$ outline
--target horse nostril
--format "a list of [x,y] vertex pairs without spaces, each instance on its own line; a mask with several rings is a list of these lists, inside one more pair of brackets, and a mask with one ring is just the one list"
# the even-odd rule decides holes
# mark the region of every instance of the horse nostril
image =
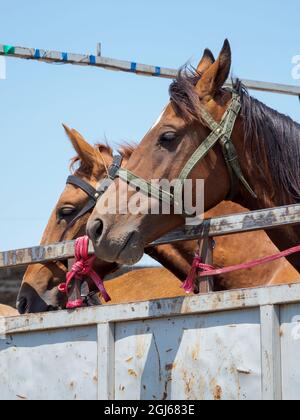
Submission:
[[27,312],[28,308],[28,302],[26,298],[24,297],[22,297],[18,299],[17,304],[17,309],[21,315],[25,314]]
[[100,239],[103,233],[104,225],[101,219],[97,219],[89,223],[88,230],[88,234],[91,240],[95,242]]

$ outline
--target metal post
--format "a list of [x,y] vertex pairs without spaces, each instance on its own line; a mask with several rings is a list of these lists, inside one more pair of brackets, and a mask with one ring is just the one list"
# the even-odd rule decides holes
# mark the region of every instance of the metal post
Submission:
[[115,323],[99,323],[98,326],[98,399],[103,401],[108,400],[115,400]]
[[101,43],[97,43],[96,55],[99,57],[103,56],[102,55],[102,45]]
[[282,400],[282,372],[281,349],[280,326],[280,306],[272,305],[261,306],[261,340],[262,352],[261,350],[262,358],[262,400]]
[[[207,239],[207,243],[206,245],[204,244],[205,240],[201,242],[200,251],[200,255],[201,255],[203,251],[205,246],[208,247],[205,251],[205,256],[203,260],[204,263],[209,265],[213,265],[213,256],[214,242],[213,238],[209,238]],[[201,278],[199,282],[199,293],[201,294],[205,294],[213,292],[214,288],[214,279],[213,277],[207,276],[208,277]]]

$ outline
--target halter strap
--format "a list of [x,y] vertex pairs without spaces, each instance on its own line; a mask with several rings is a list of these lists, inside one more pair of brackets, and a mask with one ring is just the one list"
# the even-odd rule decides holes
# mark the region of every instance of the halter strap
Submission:
[[134,187],[138,189],[145,194],[155,198],[164,203],[169,204],[174,201],[174,196],[170,193],[163,190],[157,187],[153,184],[137,176],[129,170],[121,169],[118,172],[118,177],[122,180]]
[[234,93],[231,105],[225,113],[219,125],[206,110],[202,109],[201,114],[203,120],[212,131],[210,135],[206,139],[198,148],[186,164],[179,176],[177,185],[175,187],[174,194],[175,198],[181,196],[182,187],[185,181],[197,165],[197,164],[203,160],[214,146],[223,138],[230,139],[236,119],[240,111],[241,107],[239,96]]
[[117,172],[119,171],[123,161],[123,157],[120,155],[116,155],[113,159],[113,163],[108,169],[108,178],[106,178],[101,182],[97,188],[95,188],[87,182],[82,179],[78,177],[73,175],[68,177],[66,184],[74,185],[79,188],[83,191],[88,195],[89,199],[87,203],[82,209],[70,222],[67,226],[62,235],[59,242],[63,241],[68,231],[74,226],[76,222],[88,213],[92,211],[96,205],[101,196],[105,193],[108,188],[110,184],[116,177]]
[[66,184],[73,185],[81,189],[87,194],[89,198],[87,203],[81,210],[69,223],[63,233],[60,239],[60,243],[63,241],[67,233],[76,223],[80,219],[92,210],[95,206],[97,202],[97,198],[98,194],[96,189],[92,187],[89,183],[76,176],[68,176]]
[[97,191],[92,185],[80,178],[72,175],[67,178],[67,180],[66,184],[68,184],[76,186],[82,190],[91,198],[95,200],[97,199]]
[[183,185],[199,162],[201,162],[215,145],[220,142],[226,163],[230,174],[231,182],[231,189],[230,196],[231,200],[236,194],[238,189],[238,182],[241,182],[250,194],[255,198],[258,198],[243,175],[239,162],[236,150],[231,138],[235,123],[241,109],[241,103],[239,95],[233,91],[232,101],[229,107],[225,113],[220,123],[217,123],[211,115],[204,109],[201,110],[201,117],[207,126],[212,132],[202,143],[187,162],[180,174],[174,189],[174,195],[166,192],[147,181],[137,176],[130,171],[121,168],[118,173],[119,178],[137,188],[145,194],[151,193],[152,197],[156,198],[161,202],[176,205],[181,201]]

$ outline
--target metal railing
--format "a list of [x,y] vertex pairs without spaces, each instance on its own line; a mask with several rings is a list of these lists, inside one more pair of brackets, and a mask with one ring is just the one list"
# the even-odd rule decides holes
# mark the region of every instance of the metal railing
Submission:
[[[210,226],[209,233],[209,238],[229,235],[233,234],[272,229],[285,226],[300,224],[300,204],[288,206],[237,214],[209,219]],[[0,253],[0,270],[4,269],[30,265],[38,263],[47,263],[53,261],[65,260],[74,258],[74,241],[70,241],[60,243],[3,252]],[[189,226],[172,232],[150,245],[154,246],[204,238],[204,224],[197,226]],[[91,254],[95,252],[91,243],[89,249]],[[204,223],[208,223],[207,219]]]
[[[158,66],[143,64],[104,57],[98,55],[82,54],[76,54],[67,52],[51,51],[33,48],[27,48],[0,44],[0,56],[24,59],[29,60],[33,60],[46,63],[52,63],[67,64],[79,66],[90,66],[110,70],[131,73],[138,75],[162,78],[171,79],[176,78],[178,71],[177,69],[166,68]],[[300,86],[287,85],[267,82],[248,80],[243,79],[242,81],[248,89],[253,90],[296,96],[300,97]],[[226,86],[231,86],[231,82],[229,79]]]

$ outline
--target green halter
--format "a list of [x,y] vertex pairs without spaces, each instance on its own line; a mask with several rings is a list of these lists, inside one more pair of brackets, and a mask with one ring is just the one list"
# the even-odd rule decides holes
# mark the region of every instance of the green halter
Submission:
[[124,169],[120,169],[118,173],[118,177],[132,186],[138,189],[145,194],[153,197],[164,203],[175,205],[181,201],[182,195],[182,188],[185,182],[198,164],[206,157],[209,152],[218,142],[220,143],[229,172],[231,181],[231,191],[228,199],[233,199],[238,192],[239,182],[241,182],[249,193],[255,198],[258,198],[244,176],[239,162],[236,150],[231,138],[235,123],[241,109],[241,105],[240,98],[237,93],[233,92],[232,102],[223,117],[220,123],[217,123],[209,113],[205,110],[201,108],[201,118],[212,132],[202,143],[186,164],[180,174],[174,189],[174,195],[166,192],[147,181],[137,176],[128,170]]

